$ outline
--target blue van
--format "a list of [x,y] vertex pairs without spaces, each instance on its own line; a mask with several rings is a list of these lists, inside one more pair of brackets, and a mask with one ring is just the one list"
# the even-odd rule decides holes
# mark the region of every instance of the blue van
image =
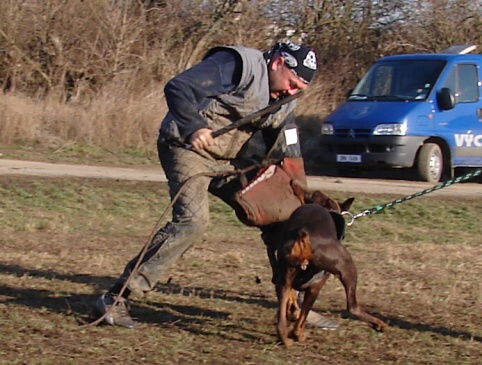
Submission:
[[482,115],[481,80],[482,54],[469,54],[476,46],[454,46],[442,52],[435,54],[409,54],[389,56],[377,60],[351,92],[346,101],[325,118],[321,128],[322,162],[337,166],[340,172],[356,169],[416,168],[420,180],[434,182],[453,177],[455,167],[482,167]]

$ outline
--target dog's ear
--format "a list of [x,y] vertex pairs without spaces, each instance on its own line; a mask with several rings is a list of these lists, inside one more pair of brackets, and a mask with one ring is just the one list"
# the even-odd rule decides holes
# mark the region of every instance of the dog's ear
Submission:
[[354,197],[351,197],[344,201],[345,202],[340,203],[340,207],[341,211],[348,211],[350,208],[355,199]]
[[302,182],[297,179],[293,179],[290,183],[292,189],[295,196],[297,196],[303,206],[304,205],[306,201],[306,193],[308,189],[307,188]]
[[341,212],[341,210],[340,206],[337,201],[331,198],[327,195],[319,191],[315,191],[312,196],[312,199],[313,203],[320,205],[327,209],[331,211]]

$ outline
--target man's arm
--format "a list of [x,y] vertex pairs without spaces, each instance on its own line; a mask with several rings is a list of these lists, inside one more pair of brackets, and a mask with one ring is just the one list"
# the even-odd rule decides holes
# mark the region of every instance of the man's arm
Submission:
[[194,134],[197,130],[199,135],[206,135],[206,131],[201,130],[210,128],[206,122],[198,112],[207,107],[210,102],[210,98],[227,93],[235,89],[240,80],[242,67],[242,61],[239,55],[233,50],[226,50],[217,51],[204,60],[178,75],[169,81],[164,90],[167,103],[170,111],[173,115],[176,121],[181,137],[185,141],[198,140]]

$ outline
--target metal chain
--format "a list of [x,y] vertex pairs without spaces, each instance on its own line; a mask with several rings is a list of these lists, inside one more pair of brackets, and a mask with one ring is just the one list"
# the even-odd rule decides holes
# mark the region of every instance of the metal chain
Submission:
[[349,212],[343,212],[342,215],[349,215],[350,221],[346,224],[350,227],[356,219],[366,216],[370,214],[379,213],[385,209],[390,208],[397,204],[425,195],[457,183],[463,182],[469,180],[482,174],[482,169],[477,169],[477,170],[444,182],[438,184],[432,187],[408,196],[401,198],[397,199],[393,201],[382,205],[378,205],[354,215]]

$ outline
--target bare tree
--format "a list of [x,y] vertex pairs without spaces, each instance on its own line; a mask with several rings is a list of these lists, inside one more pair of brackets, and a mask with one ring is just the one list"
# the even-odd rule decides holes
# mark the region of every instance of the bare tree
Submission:
[[79,100],[102,91],[111,81],[124,80],[125,86],[136,90],[152,82],[164,82],[176,73],[198,61],[207,49],[217,44],[239,44],[265,49],[276,41],[290,39],[308,44],[318,52],[320,67],[311,92],[317,102],[312,104],[313,108],[327,111],[335,107],[376,58],[384,55],[405,52],[430,52],[439,50],[455,43],[481,43],[481,17],[482,1],[454,0],[330,0],[185,0],[176,2],[136,0],[88,0],[78,1],[56,0],[3,0],[0,4],[0,75],[3,90],[15,90],[35,94],[57,93],[62,100]]

